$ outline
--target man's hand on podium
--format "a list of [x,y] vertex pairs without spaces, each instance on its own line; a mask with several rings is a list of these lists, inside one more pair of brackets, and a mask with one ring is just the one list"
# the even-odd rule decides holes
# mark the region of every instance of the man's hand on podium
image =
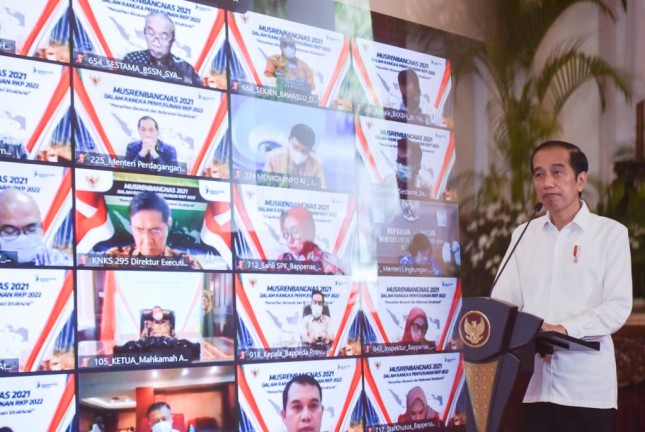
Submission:
[[[560,333],[567,335],[568,333],[565,327],[559,324],[551,324],[544,322],[542,325],[540,330],[545,332],[548,331],[552,331]],[[541,347],[538,345],[538,353],[542,357],[547,364],[550,364],[552,357],[553,350],[552,347],[548,347],[545,345]]]
[[551,324],[544,322],[541,327],[540,331],[553,331],[568,335],[568,333],[565,327],[559,324]]

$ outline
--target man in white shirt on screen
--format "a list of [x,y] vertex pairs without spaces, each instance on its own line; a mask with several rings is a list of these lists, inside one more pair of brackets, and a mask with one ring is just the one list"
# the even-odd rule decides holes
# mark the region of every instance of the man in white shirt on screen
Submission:
[[[627,228],[614,221],[591,213],[580,196],[587,182],[588,162],[583,152],[573,144],[560,141],[549,141],[537,147],[532,156],[531,167],[536,194],[548,212],[531,224],[494,289],[492,297],[517,305],[520,310],[544,318],[543,331],[555,331],[578,338],[592,337],[600,342],[599,352],[557,351],[551,355],[535,356],[535,369],[524,398],[523,411],[524,431],[584,432],[595,431],[612,431],[617,401],[617,381],[614,349],[611,335],[622,326],[631,312],[632,299],[631,261]],[[510,248],[517,243],[523,224],[513,232]]]
[[311,313],[307,314],[303,317],[301,338],[303,342],[308,344],[327,347],[332,341],[334,337],[331,320],[329,316],[323,312],[325,307],[324,296],[321,291],[316,289],[312,291],[312,295],[310,307]]

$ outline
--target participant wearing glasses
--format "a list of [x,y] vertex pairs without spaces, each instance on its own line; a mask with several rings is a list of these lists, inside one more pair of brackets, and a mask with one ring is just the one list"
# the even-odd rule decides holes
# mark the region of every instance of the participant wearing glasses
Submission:
[[303,262],[318,262],[322,264],[322,269],[325,274],[344,274],[343,270],[335,257],[322,249],[314,243],[315,235],[315,222],[310,212],[305,207],[294,207],[284,211],[280,216],[280,227],[283,239],[285,240],[289,251],[282,254],[276,259],[280,261]]
[[[265,77],[274,78],[276,86],[288,90],[294,90],[303,93],[309,93],[315,89],[312,69],[303,61],[296,57],[296,44],[293,38],[289,35],[285,35],[280,38],[280,45],[281,53],[269,57],[264,72]],[[270,85],[274,84],[271,81]]]
[[153,192],[143,191],[133,197],[129,207],[129,214],[134,245],[119,247],[114,247],[106,251],[106,255],[136,257],[170,257],[174,259],[183,259],[191,269],[198,269],[202,267],[191,255],[170,248],[166,245],[169,230],[172,224],[170,209],[164,198]]
[[42,266],[72,266],[71,258],[58,250],[45,247],[43,240],[43,228],[39,209],[33,198],[26,193],[13,189],[8,189],[0,193],[0,264],[12,264]]
[[[155,67],[176,74],[175,80],[189,84],[202,86],[204,84],[202,79],[195,73],[194,69],[190,64],[171,53],[172,46],[175,41],[175,27],[173,22],[166,14],[159,12],[152,12],[145,19],[144,36],[148,49],[129,53],[124,57],[123,61],[128,63],[139,64]],[[167,73],[164,78],[168,77]]]
[[325,346],[329,346],[334,337],[331,320],[329,316],[323,313],[324,309],[324,294],[319,290],[313,290],[311,300],[309,307],[311,313],[306,313],[303,318],[301,339],[303,343],[312,345]]
[[404,343],[425,344],[433,344],[433,342],[427,340],[425,336],[428,330],[428,319],[426,313],[421,309],[417,307],[413,307],[409,313],[406,323],[403,336],[400,342]]

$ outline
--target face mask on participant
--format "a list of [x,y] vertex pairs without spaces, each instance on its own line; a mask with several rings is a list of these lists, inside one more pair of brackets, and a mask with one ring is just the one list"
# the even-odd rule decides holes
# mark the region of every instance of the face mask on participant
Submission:
[[312,314],[316,319],[320,317],[322,315],[322,311],[323,307],[320,305],[313,305],[311,306]]
[[293,161],[295,165],[300,165],[306,162],[308,155],[301,152],[297,150],[290,145],[289,148],[289,156],[292,162]]
[[396,175],[398,180],[402,182],[408,182],[411,176],[411,168],[405,165],[398,163],[397,164],[397,170]]
[[160,421],[152,426],[152,432],[171,432],[172,430],[172,423],[168,421]]
[[19,263],[29,263],[34,261],[42,245],[42,241],[43,239],[41,234],[36,234],[28,235],[22,234],[12,240],[4,240],[0,239],[0,249]]
[[292,59],[295,58],[296,51],[295,48],[291,47],[285,47],[283,50],[283,52],[284,56],[288,59]]
[[158,321],[162,320],[163,316],[163,313],[159,312],[160,313],[155,313],[152,315],[154,320],[157,321]]

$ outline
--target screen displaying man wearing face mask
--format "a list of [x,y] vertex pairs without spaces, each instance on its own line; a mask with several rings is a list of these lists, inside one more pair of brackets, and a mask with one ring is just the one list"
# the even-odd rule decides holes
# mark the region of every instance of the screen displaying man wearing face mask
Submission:
[[288,145],[271,151],[266,155],[267,161],[263,171],[274,173],[307,178],[312,178],[316,180],[316,186],[322,188],[326,188],[325,176],[323,168],[313,149],[316,143],[316,136],[314,131],[310,126],[300,123],[292,127],[288,140]]
[[43,237],[43,228],[40,211],[34,199],[27,193],[13,189],[8,189],[0,193],[0,264],[11,264],[41,266],[72,266],[72,259],[59,250],[47,248],[44,244]]
[[172,411],[170,405],[164,402],[158,402],[151,404],[147,411],[147,419],[152,432],[180,432],[172,428]]
[[399,191],[400,203],[404,219],[411,221],[418,220],[418,204],[415,200],[431,198],[432,196],[433,185],[432,180],[428,173],[422,170],[422,162],[423,152],[420,144],[407,138],[402,138],[397,141],[396,173],[395,171],[396,183]]
[[315,88],[312,69],[303,61],[296,56],[297,49],[295,40],[289,35],[285,35],[280,38],[280,47],[281,53],[269,57],[264,73],[265,77],[271,78],[275,78],[275,84],[269,81],[269,85],[276,85],[286,90],[296,91],[302,93],[311,93]]
[[397,141],[396,174],[396,179],[398,187],[400,191],[411,191],[416,193],[403,194],[412,196],[409,198],[427,198],[431,197],[433,186],[432,179],[427,171],[422,170],[422,164],[423,152],[420,143],[406,138],[402,138]]
[[314,345],[320,345],[325,346],[331,344],[334,337],[330,315],[324,313],[325,309],[324,296],[320,290],[313,290],[311,299],[310,308],[311,314],[306,308],[302,326],[303,326],[301,338],[304,343]]

